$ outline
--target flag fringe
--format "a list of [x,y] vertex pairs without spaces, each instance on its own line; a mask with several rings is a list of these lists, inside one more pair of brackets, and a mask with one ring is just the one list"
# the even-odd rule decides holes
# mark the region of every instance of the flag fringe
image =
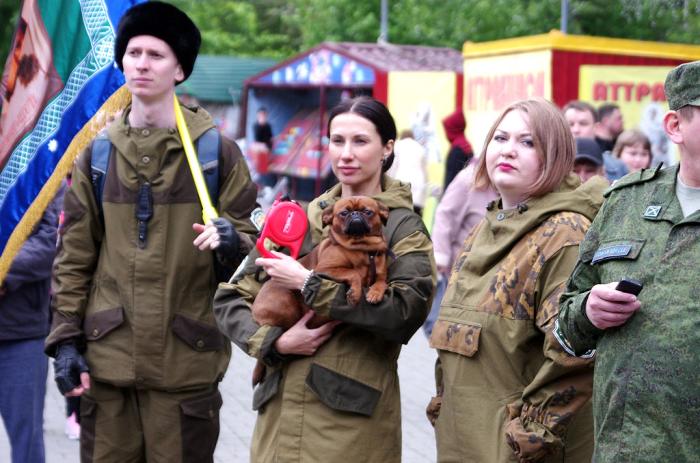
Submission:
[[103,129],[107,124],[112,119],[130,103],[132,97],[125,84],[109,97],[96,113],[73,138],[53,172],[19,222],[11,234],[0,259],[0,287],[10,269],[12,262],[42,216],[49,204],[53,199],[61,184],[71,170],[76,158],[89,144],[99,131]]

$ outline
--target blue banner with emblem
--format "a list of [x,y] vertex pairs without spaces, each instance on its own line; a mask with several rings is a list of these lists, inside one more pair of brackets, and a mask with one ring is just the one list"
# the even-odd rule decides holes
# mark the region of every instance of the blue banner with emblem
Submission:
[[0,284],[8,271],[12,261],[69,172],[76,157],[104,125],[109,117],[128,103],[129,96],[124,85],[124,76],[114,63],[113,54],[116,26],[126,9],[144,0],[24,0],[17,27],[4,69],[0,94],[2,98],[2,111],[0,115],[0,259]]

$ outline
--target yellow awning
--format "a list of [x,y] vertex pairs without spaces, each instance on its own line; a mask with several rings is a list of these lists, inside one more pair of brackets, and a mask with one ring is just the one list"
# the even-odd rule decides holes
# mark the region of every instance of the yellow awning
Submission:
[[684,44],[646,41],[616,38],[565,34],[558,30],[553,30],[546,34],[534,35],[478,43],[464,42],[462,54],[464,58],[473,58],[483,56],[508,54],[548,49],[555,50],[637,56],[685,60],[700,60],[700,46]]

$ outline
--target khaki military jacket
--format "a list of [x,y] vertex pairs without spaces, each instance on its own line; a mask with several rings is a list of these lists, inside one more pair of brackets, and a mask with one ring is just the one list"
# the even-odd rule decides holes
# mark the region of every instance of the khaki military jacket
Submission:
[[[402,343],[406,343],[421,325],[428,313],[434,288],[435,274],[431,243],[421,219],[412,210],[410,188],[384,175],[384,191],[375,197],[392,210],[384,232],[393,254],[388,269],[388,289],[381,303],[370,304],[363,300],[355,307],[346,302],[346,286],[317,275],[313,276],[303,294],[305,301],[318,313],[345,322],[335,330],[332,337],[311,357],[292,356],[281,358],[271,346],[282,333],[281,328],[257,325],[251,317],[250,305],[261,285],[254,277],[255,265],[248,266],[244,275],[233,284],[221,284],[215,300],[215,312],[222,331],[245,352],[266,362],[268,366],[266,380],[255,390],[253,407],[259,412],[251,447],[251,462],[401,462],[401,413],[397,361]],[[338,185],[308,205],[310,230],[302,254],[313,248],[327,232],[321,225],[321,211],[339,198],[341,189]],[[254,251],[249,258],[251,262],[257,255]]]
[[[691,462],[700,459],[700,291],[700,210],[684,218],[675,190],[678,166],[665,169],[657,168],[630,174],[617,182],[606,194],[607,199],[580,247],[579,260],[562,300],[558,325],[562,341],[573,354],[585,355],[596,348],[593,406],[596,444],[594,458],[598,463]],[[618,281],[624,277],[640,280],[644,286],[639,296],[641,308],[622,326],[605,330],[595,329],[584,313],[589,290],[595,285]]]
[[595,181],[581,186],[577,176],[567,177],[559,189],[542,197],[532,199],[512,210],[501,210],[496,202],[491,203],[484,218],[466,240],[453,270],[430,341],[439,353],[437,373],[438,393],[442,395],[442,404],[435,422],[439,462],[503,462],[524,461],[589,462],[592,449],[592,423],[590,408],[593,366],[591,361],[571,357],[564,352],[551,333],[558,309],[558,299],[575,263],[580,243],[602,200],[603,185]]
[[[91,375],[97,380],[120,386],[133,386],[166,390],[187,390],[209,385],[222,378],[230,358],[230,345],[217,329],[212,310],[212,302],[216,286],[215,268],[218,264],[215,252],[201,252],[191,244],[196,236],[191,224],[202,222],[202,211],[179,137],[175,129],[137,129],[127,125],[129,109],[108,128],[108,135],[113,146],[104,187],[101,218],[91,180],[90,147],[80,156],[73,171],[72,184],[65,197],[65,223],[54,273],[54,317],[51,332],[46,342],[47,352],[52,355],[58,342],[71,339],[84,348]],[[241,245],[240,256],[226,256],[235,264],[251,247],[255,228],[248,217],[255,206],[256,190],[239,149],[234,143],[223,138],[219,160],[219,197],[215,198],[220,215],[230,220],[237,229]],[[152,185],[153,214],[147,225],[144,245],[139,242],[135,213],[139,185],[146,181]],[[182,108],[193,141],[214,125],[205,111]]]

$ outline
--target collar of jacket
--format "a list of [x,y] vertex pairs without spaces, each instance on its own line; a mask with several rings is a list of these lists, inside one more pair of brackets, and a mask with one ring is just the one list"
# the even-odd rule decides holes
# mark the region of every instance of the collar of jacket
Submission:
[[[378,194],[370,197],[380,202],[390,209],[403,208],[412,209],[413,205],[411,192],[409,184],[394,179],[386,175],[382,175],[382,191]],[[330,207],[340,198],[341,192],[341,184],[337,184],[312,201],[307,208],[307,214],[311,230],[315,243],[327,235],[327,230],[324,230],[321,217],[323,209]]]
[[[117,150],[123,153],[131,152],[131,147],[130,132],[136,128],[131,127],[128,121],[128,117],[131,111],[131,104],[124,109],[121,116],[108,126],[107,130],[110,140]],[[210,115],[199,107],[192,107],[186,106],[181,102],[182,111],[193,142],[199,138],[204,132],[215,126]],[[173,134],[181,146],[181,140],[176,128]]]
[[495,263],[503,259],[517,242],[552,216],[561,212],[571,212],[581,214],[592,221],[601,205],[603,200],[602,194],[608,183],[603,179],[594,181],[590,180],[582,185],[576,174],[569,174],[556,190],[540,197],[531,198],[517,208],[505,210],[499,208],[500,200],[490,205],[484,218],[479,227],[472,245],[472,249],[478,249],[478,253],[485,256],[484,268],[488,268]]
[[[645,220],[664,220],[676,224],[684,220],[683,212],[676,193],[676,183],[678,178],[680,167],[680,163],[665,169],[658,169],[654,174],[654,181],[651,185],[650,192],[643,202],[644,209],[646,210],[648,206],[661,206],[660,214],[653,216],[645,216]],[[642,183],[647,180],[642,176],[640,181],[635,184]],[[692,219],[689,221],[696,221]]]

